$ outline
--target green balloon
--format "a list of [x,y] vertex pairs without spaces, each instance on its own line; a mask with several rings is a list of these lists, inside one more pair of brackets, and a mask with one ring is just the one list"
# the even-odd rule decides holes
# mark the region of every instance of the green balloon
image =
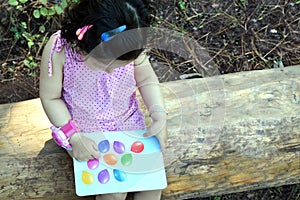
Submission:
[[132,154],[124,154],[121,159],[121,162],[123,166],[128,166],[132,164]]

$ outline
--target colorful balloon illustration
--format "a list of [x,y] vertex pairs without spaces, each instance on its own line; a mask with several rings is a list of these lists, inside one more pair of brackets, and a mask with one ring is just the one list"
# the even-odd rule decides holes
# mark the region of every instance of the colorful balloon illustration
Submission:
[[92,173],[91,175],[91,173],[87,171],[83,171],[82,174],[82,182],[86,184],[92,184],[94,181],[94,177]]
[[144,149],[144,144],[142,142],[138,141],[137,141],[133,143],[131,147],[131,151],[135,153],[141,153]]
[[109,165],[115,165],[118,161],[118,159],[116,155],[114,154],[107,154],[103,156],[104,161]]
[[122,182],[126,180],[127,176],[128,175],[124,172],[120,170],[114,169],[113,172],[114,176],[117,181]]
[[124,154],[121,158],[121,162],[123,166],[128,166],[132,164],[132,159],[133,161],[132,156],[132,154]]
[[98,175],[98,181],[103,184],[105,184],[110,180],[110,176],[108,171],[109,170],[105,169],[101,171],[100,171]]
[[116,141],[114,141],[113,147],[115,152],[119,154],[123,154],[125,151],[125,146],[122,142]]
[[[98,143],[98,148],[100,152],[104,154],[103,157],[103,161],[107,164],[112,166],[118,164],[119,160],[124,167],[132,165],[134,157],[134,153],[140,153],[144,151],[144,143],[140,141],[136,141],[132,143],[130,149],[132,153],[125,153],[126,151],[125,144],[119,141],[110,141],[105,139]],[[117,181],[122,182],[127,179],[127,173],[119,169],[113,169],[112,175],[108,169],[102,169],[98,174],[98,179],[99,183],[104,184],[108,183],[110,180],[110,176],[114,176]],[[94,183],[94,176],[91,172],[87,171],[82,171],[82,182],[85,184],[90,184]],[[93,170],[98,169],[101,162],[99,158],[94,158],[87,161],[87,166],[89,170]],[[115,153],[110,153],[111,147]],[[119,157],[117,156],[120,154],[124,154]],[[112,144],[112,147],[109,145]]]
[[91,159],[87,161],[87,165],[89,169],[93,170],[97,168],[98,168],[99,164],[99,159],[95,158],[93,159]]
[[110,147],[109,141],[108,140],[104,140],[102,141],[98,144],[98,148],[101,153],[107,153],[109,151]]

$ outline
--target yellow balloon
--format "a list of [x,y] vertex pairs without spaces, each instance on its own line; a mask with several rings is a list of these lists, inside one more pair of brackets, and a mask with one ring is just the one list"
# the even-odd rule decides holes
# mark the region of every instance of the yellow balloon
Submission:
[[91,173],[87,171],[83,171],[82,174],[82,182],[86,184],[92,184],[94,181],[94,177],[92,173],[91,175]]

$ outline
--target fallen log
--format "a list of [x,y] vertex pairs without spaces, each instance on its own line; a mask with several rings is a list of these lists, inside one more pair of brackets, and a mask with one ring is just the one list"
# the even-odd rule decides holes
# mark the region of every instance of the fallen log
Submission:
[[[168,125],[169,139],[165,157],[168,186],[163,193],[163,199],[183,199],[195,197],[203,197],[290,184],[300,183],[300,66],[294,66],[285,68],[237,73],[201,79],[192,79],[163,83],[161,87],[164,95],[168,112]],[[71,160],[65,152],[54,144],[49,133],[49,122],[42,109],[39,98],[17,103],[0,105],[0,199],[94,199],[90,197],[78,198],[74,190],[74,180]]]

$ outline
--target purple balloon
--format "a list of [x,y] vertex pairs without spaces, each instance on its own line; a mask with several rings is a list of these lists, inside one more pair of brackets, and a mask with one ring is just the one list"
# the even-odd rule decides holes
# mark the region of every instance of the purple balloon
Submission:
[[101,153],[105,153],[109,151],[110,147],[109,141],[108,140],[104,140],[100,142],[99,141],[98,148]]
[[108,171],[109,170],[105,169],[101,171],[100,171],[98,175],[98,180],[101,184],[105,184],[110,180],[110,176]]
[[122,142],[116,141],[115,141],[113,145],[114,151],[119,154],[123,154],[125,151],[125,146]]

